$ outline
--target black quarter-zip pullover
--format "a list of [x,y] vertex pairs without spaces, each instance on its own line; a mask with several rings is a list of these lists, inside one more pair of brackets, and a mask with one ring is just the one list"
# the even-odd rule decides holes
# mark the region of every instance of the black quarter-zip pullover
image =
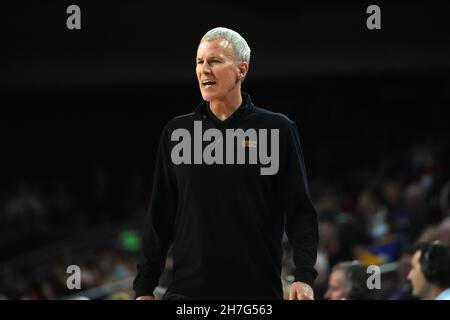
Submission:
[[[173,280],[167,291],[198,299],[282,299],[281,265],[282,259],[282,238],[285,230],[293,249],[295,266],[295,280],[313,285],[317,273],[314,269],[316,259],[318,239],[317,215],[310,198],[304,162],[296,124],[282,114],[271,112],[254,106],[248,94],[243,93],[243,103],[233,114],[224,121],[219,120],[211,111],[207,102],[203,101],[192,113],[172,119],[163,129],[157,154],[157,160],[151,201],[143,232],[142,252],[138,265],[138,274],[134,282],[134,288],[137,296],[152,295],[164,268],[166,255],[171,243],[173,258]],[[210,129],[220,129],[225,140],[227,129],[279,130],[279,168],[274,175],[261,175],[261,168],[265,165],[248,163],[243,164],[233,163],[195,164],[193,150],[190,163],[174,164],[171,151],[180,141],[173,141],[172,135],[176,129],[186,129],[194,140],[194,125],[195,121],[201,121],[203,131]],[[261,147],[260,140],[246,143],[237,140],[236,148]],[[223,147],[223,159],[226,159],[227,148]],[[202,147],[207,146],[211,141],[202,141]]]

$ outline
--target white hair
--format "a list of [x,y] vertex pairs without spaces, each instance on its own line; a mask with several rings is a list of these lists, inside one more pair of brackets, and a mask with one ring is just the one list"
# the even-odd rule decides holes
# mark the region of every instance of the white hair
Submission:
[[227,28],[223,27],[217,27],[210,30],[202,37],[201,41],[210,41],[215,40],[221,38],[225,39],[230,42],[236,58],[241,61],[249,63],[250,61],[250,55],[251,51],[245,39],[237,32]]

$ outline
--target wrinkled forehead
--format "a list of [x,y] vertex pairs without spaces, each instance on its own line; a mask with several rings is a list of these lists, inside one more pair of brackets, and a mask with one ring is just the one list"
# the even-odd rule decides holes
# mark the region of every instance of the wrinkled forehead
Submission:
[[231,44],[228,40],[221,38],[211,40],[202,40],[199,45],[197,51],[197,58],[200,58],[204,56],[223,56],[234,57],[234,52]]

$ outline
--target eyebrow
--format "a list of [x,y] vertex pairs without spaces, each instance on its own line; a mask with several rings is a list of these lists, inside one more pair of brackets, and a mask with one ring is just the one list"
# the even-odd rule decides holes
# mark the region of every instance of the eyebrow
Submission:
[[[212,57],[208,57],[207,60],[216,59],[220,59],[221,61],[222,58],[218,56],[210,56]],[[201,60],[203,60],[203,58],[198,58],[197,56],[196,61]]]

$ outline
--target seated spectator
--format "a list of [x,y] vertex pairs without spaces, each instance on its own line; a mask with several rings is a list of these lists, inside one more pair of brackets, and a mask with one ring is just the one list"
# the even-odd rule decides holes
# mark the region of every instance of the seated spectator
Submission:
[[404,251],[401,255],[398,262],[398,266],[395,272],[394,285],[387,290],[384,294],[384,299],[389,300],[415,300],[411,293],[411,285],[407,277],[411,269],[411,261],[414,253],[414,249],[410,248]]
[[408,276],[408,278],[411,282],[413,290],[413,295],[425,300],[450,300],[450,247],[441,244],[437,241],[430,243],[418,244],[412,259],[412,268]]
[[366,267],[360,263],[355,261],[356,262],[342,262],[334,266],[331,273],[329,281],[329,287],[324,297],[329,300],[371,300],[374,296],[372,292],[367,285],[367,280],[368,276]]

